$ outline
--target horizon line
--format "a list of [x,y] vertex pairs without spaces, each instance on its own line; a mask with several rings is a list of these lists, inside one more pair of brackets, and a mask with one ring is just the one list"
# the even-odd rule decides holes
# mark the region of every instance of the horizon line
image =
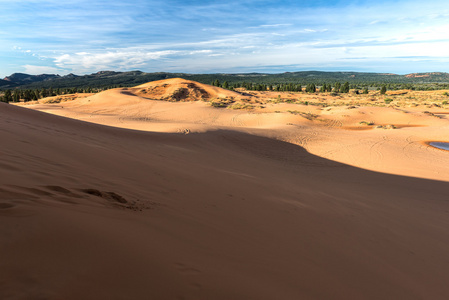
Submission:
[[295,71],[273,72],[255,72],[257,71],[249,72],[207,72],[203,73],[181,72],[176,72],[158,71],[150,72],[139,70],[120,71],[108,70],[101,70],[96,72],[90,73],[86,73],[76,74],[71,72],[64,75],[60,75],[59,73],[47,73],[33,74],[21,72],[15,72],[7,76],[3,77],[3,79],[11,76],[15,74],[21,74],[33,76],[48,75],[54,75],[63,77],[69,75],[82,76],[98,74],[104,72],[126,73],[133,72],[140,72],[150,74],[158,73],[175,74],[200,75],[215,75],[231,75],[238,74],[242,75],[249,74],[268,74],[272,75],[290,73],[312,72],[331,73],[357,73],[370,74],[389,75],[393,75],[402,76],[414,74],[449,74],[449,72],[439,71],[418,72],[404,73],[403,74],[390,72],[379,72],[357,71],[331,71],[317,70],[312,69],[308,70]]

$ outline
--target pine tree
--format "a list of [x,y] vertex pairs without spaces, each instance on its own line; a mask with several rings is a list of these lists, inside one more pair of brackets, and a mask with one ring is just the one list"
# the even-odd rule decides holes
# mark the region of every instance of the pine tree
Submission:
[[13,102],[19,102],[20,100],[20,92],[16,90],[13,95]]
[[30,101],[31,101],[33,97],[31,91],[29,90],[25,90],[23,97],[25,102]]
[[48,96],[48,91],[44,88],[42,88],[41,92],[41,96],[44,98]]
[[338,93],[340,90],[341,86],[340,82],[336,82],[334,88],[334,92]]
[[311,93],[315,93],[316,91],[316,87],[314,83],[310,83],[312,84],[308,84],[306,87],[306,92]]
[[3,97],[3,101],[5,102],[9,102],[13,100],[11,92],[11,90],[6,90]]
[[32,95],[33,100],[37,100],[41,97],[40,96],[39,90],[35,90],[32,94]]
[[343,85],[342,87],[341,85],[340,92],[343,93],[348,93],[349,91],[349,82],[345,82]]
[[380,91],[380,94],[385,94],[386,92],[386,87],[387,86],[383,85]]

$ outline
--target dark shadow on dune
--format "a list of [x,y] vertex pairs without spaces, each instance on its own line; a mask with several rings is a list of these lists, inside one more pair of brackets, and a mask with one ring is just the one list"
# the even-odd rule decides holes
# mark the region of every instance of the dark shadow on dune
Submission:
[[[30,225],[20,227],[15,219],[0,218],[0,226],[6,233],[0,236],[1,251],[10,259],[0,263],[0,285],[8,282],[11,269],[42,278],[38,285],[54,292],[62,299],[76,299],[70,292],[76,289],[78,298],[83,298],[84,284],[107,299],[119,294],[135,299],[152,297],[156,299],[214,299],[218,290],[223,299],[445,299],[449,297],[449,266],[449,217],[448,182],[385,174],[353,167],[313,155],[296,145],[264,137],[223,130],[185,135],[147,132],[110,127],[61,117],[0,103],[1,164],[9,167],[0,171],[10,184],[0,186],[0,207],[2,215],[25,214],[20,197],[28,193],[33,200],[70,199],[76,203],[86,199],[126,205],[139,198],[142,206],[160,203],[164,205],[160,210],[148,210],[139,215],[127,210],[108,210],[103,207],[57,206],[35,206],[25,203],[26,208],[36,212],[27,219]],[[188,279],[173,266],[181,262],[190,271]],[[30,239],[35,243],[29,247],[24,247]],[[206,288],[192,291],[192,285]],[[21,140],[29,142],[25,148]]]

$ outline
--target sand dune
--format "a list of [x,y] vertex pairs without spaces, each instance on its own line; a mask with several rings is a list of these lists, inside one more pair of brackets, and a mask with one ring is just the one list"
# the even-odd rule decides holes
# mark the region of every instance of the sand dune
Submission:
[[[62,115],[58,116],[0,103],[0,179],[0,225],[2,229],[0,237],[0,298],[7,299],[447,299],[449,295],[449,218],[447,152],[423,145],[421,140],[442,138],[447,127],[446,121],[418,112],[405,113],[394,109],[362,108],[321,110],[301,105],[271,104],[264,109],[248,111],[212,108],[204,102],[181,102],[155,101],[118,89],[87,98],[59,104],[29,106],[35,109]],[[380,128],[357,130],[349,127],[362,127],[361,118],[379,124],[423,125],[392,130]],[[354,165],[370,165],[385,172],[407,174],[411,176],[393,175],[359,168]],[[352,166],[337,161],[350,160]],[[156,129],[167,132],[147,132]]]
[[159,100],[180,101],[190,101],[207,100],[231,98],[242,99],[242,94],[217,87],[179,78],[172,78],[174,79],[169,79],[151,82],[134,87],[130,89],[136,94],[147,98]]
[[[187,133],[215,130],[235,130],[288,142],[301,146],[313,154],[343,163],[370,170],[394,174],[449,181],[449,163],[447,154],[428,146],[427,141],[444,141],[448,139],[449,124],[445,110],[437,107],[433,109],[425,107],[380,107],[345,105],[324,107],[308,105],[272,102],[275,92],[255,93],[249,98],[240,94],[219,88],[181,79],[169,79],[146,84],[133,88],[123,88],[110,90],[88,97],[64,103],[31,105],[26,107],[63,116],[115,127],[149,131]],[[215,108],[209,104],[214,101],[230,101],[239,104],[252,104],[254,109]],[[214,95],[197,102],[188,96],[196,93],[197,89],[203,90],[209,95]],[[171,101],[174,92],[182,88],[186,89],[184,101]],[[149,90],[145,97],[141,96],[143,88]],[[285,93],[285,97],[293,97],[291,93]],[[152,100],[158,96],[166,100]],[[155,90],[164,93],[158,95]],[[308,100],[311,95],[304,95]]]

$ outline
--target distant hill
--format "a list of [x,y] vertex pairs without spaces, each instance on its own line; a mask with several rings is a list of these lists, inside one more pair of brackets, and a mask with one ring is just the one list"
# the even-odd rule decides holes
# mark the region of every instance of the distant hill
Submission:
[[23,85],[30,84],[36,82],[46,81],[61,78],[61,76],[59,75],[50,74],[32,75],[21,73],[15,73],[11,75],[4,78],[3,80],[6,81],[10,82],[16,85]]
[[70,74],[63,76],[52,74],[31,75],[20,73],[15,73],[0,80],[0,88],[18,88],[25,89],[50,88],[70,88],[93,87],[97,88],[119,86],[134,86],[153,81],[172,78],[183,78],[208,84],[218,79],[222,83],[226,80],[229,84],[245,82],[257,84],[261,83],[270,84],[276,84],[295,83],[304,84],[313,83],[317,84],[326,83],[344,82],[347,81],[351,84],[371,84],[375,85],[384,84],[419,84],[436,83],[449,84],[449,73],[438,72],[420,73],[415,73],[403,75],[384,73],[342,72],[305,71],[297,72],[289,72],[274,74],[263,73],[207,74],[169,73],[163,72],[147,73],[140,71],[121,72],[111,71],[102,71],[87,75],[78,75]]
[[445,81],[449,80],[449,73],[439,72],[430,72],[428,73],[413,73],[405,75],[406,78],[427,78],[433,80],[441,80]]
[[4,87],[8,87],[15,86],[15,84],[11,82],[6,80],[0,79],[0,88]]

